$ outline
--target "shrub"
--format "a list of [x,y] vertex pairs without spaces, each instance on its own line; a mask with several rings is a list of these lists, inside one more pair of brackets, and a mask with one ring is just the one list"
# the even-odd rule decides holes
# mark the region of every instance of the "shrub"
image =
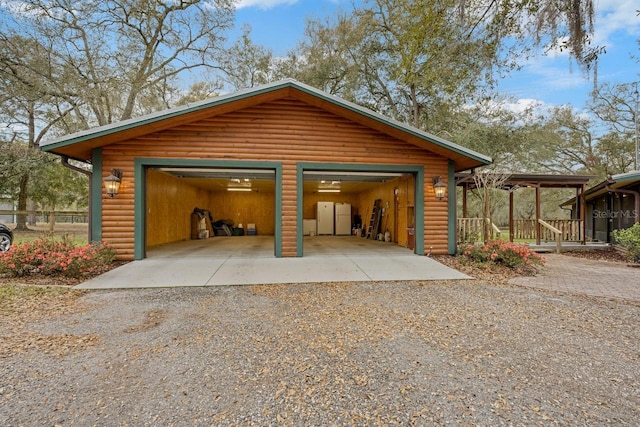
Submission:
[[482,263],[492,263],[504,265],[513,269],[540,265],[544,265],[545,259],[525,245],[507,242],[500,240],[493,240],[481,246],[470,245],[466,245],[461,248],[460,254],[475,262]]
[[9,251],[0,254],[0,274],[5,274],[14,277],[21,277],[31,275],[41,275],[45,276],[58,275],[74,278],[78,278],[98,274],[104,271],[113,261],[115,257],[115,251],[103,243],[94,243],[76,247],[71,238],[66,237],[61,240],[56,240],[44,237],[34,241],[12,246]]
[[640,263],[640,223],[636,223],[631,227],[626,229],[613,231],[613,235],[617,243],[618,243],[626,249],[628,250],[628,255],[631,260],[637,263]]

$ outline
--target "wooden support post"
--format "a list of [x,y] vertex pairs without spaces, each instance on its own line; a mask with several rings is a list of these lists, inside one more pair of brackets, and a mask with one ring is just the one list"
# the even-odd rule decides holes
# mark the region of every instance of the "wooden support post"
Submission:
[[512,242],[514,241],[514,196],[513,189],[509,191],[509,241]]
[[484,235],[484,243],[486,243],[491,237],[490,215],[489,192],[489,188],[485,185],[484,189],[485,193],[484,202],[484,219],[483,223]]
[[539,222],[541,214],[540,209],[540,186],[538,183],[535,187],[535,204],[536,226],[536,245],[541,245],[541,225]]
[[467,203],[467,195],[468,187],[466,183],[464,183],[463,187],[462,185],[463,190],[462,199],[462,217],[464,218],[468,218]]
[[586,189],[586,185],[582,184],[580,191],[580,197],[577,199],[580,204],[579,212],[580,214],[579,218],[580,220],[580,231],[582,244],[586,246],[586,193],[585,195]]

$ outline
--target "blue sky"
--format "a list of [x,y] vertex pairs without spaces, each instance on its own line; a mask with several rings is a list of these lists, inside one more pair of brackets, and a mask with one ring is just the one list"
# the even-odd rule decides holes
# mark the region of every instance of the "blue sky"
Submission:
[[[545,56],[541,55],[524,62],[522,70],[513,72],[499,83],[500,92],[513,98],[513,108],[518,109],[534,102],[540,102],[544,105],[557,105],[570,104],[580,110],[585,104],[594,85],[564,53],[555,52]],[[264,45],[272,49],[275,55],[283,55],[302,38],[305,25],[305,19],[309,17],[325,17],[333,14],[341,8],[346,11],[351,9],[351,0],[238,0],[237,5],[237,26],[247,23],[252,26],[252,37],[256,43]],[[626,83],[640,80],[640,64],[632,56],[640,56],[640,50],[636,41],[640,38],[640,18],[636,12],[640,7],[637,0],[597,0],[596,32],[593,43],[606,46],[607,53],[601,56],[599,64],[599,82]]]

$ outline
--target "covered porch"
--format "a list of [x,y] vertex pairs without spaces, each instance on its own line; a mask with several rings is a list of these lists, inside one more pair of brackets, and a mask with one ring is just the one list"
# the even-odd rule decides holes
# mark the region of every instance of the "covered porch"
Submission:
[[[553,242],[558,252],[563,244],[579,245],[584,246],[587,242],[585,231],[586,212],[587,212],[585,195],[587,182],[597,177],[590,175],[513,174],[484,173],[481,178],[475,173],[456,174],[456,185],[462,188],[462,217],[457,219],[457,243],[469,242],[475,235],[484,241],[499,237],[503,231],[491,221],[490,206],[490,187],[509,192],[508,218],[508,239],[511,243],[516,240],[534,240],[537,247],[542,247],[545,242]],[[550,188],[575,189],[575,204],[571,207],[575,213],[574,217],[566,219],[545,217],[541,211],[542,189],[552,189]],[[516,219],[514,213],[514,192],[524,188],[532,188],[535,192],[535,212],[533,219]],[[483,217],[470,218],[468,214],[468,191],[483,191]]]

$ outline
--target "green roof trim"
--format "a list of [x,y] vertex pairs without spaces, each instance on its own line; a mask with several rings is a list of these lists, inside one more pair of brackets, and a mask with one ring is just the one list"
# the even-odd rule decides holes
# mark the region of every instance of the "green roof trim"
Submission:
[[633,171],[625,173],[614,175],[610,178],[617,183],[621,183],[629,181],[636,181],[640,180],[640,171]]
[[44,151],[52,151],[56,149],[124,131],[190,113],[233,102],[239,100],[285,88],[293,88],[327,101],[379,122],[395,128],[446,149],[473,159],[483,164],[490,164],[494,161],[489,157],[414,127],[389,118],[371,110],[322,91],[292,79],[284,80],[251,88],[198,102],[165,110],[147,115],[110,124],[67,135],[41,144],[40,148]]

